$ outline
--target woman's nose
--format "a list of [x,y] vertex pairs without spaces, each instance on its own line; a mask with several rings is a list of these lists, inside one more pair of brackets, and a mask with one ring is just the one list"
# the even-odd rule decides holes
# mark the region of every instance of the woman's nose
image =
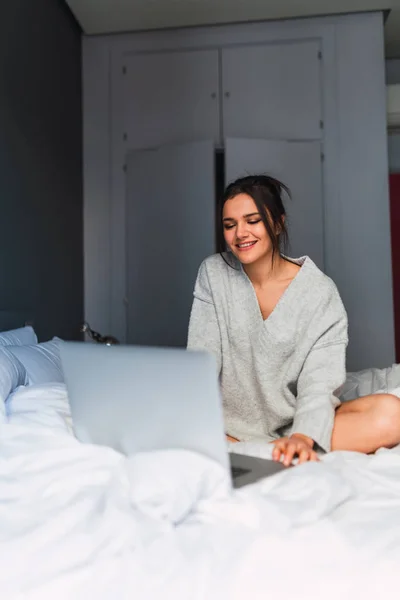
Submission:
[[247,223],[238,223],[236,231],[236,236],[238,239],[242,239],[247,237],[248,235],[247,227]]

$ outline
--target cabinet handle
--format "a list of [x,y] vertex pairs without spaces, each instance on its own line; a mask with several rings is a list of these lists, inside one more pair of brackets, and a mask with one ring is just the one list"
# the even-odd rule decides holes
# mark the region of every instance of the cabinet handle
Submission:
[[212,94],[211,92],[211,97],[212,99],[216,99],[216,95],[217,96],[215,92],[213,92]]
[[227,90],[224,94],[225,98],[229,98],[230,96],[230,92],[228,91]]

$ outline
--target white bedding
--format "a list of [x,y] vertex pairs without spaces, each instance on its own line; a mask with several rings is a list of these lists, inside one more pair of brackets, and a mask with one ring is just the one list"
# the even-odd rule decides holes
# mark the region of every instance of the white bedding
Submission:
[[[0,426],[0,592],[3,599],[140,600],[166,599],[183,600],[259,599],[278,598],[282,600],[378,599],[397,594],[400,583],[400,455],[395,451],[381,451],[372,458],[352,453],[332,453],[322,463],[300,466],[231,495],[220,468],[202,457],[179,451],[151,453],[127,459],[109,449],[79,444],[71,434],[68,403],[63,385],[20,387],[8,402],[9,423]],[[260,454],[271,452],[269,446],[236,445],[236,450]]]

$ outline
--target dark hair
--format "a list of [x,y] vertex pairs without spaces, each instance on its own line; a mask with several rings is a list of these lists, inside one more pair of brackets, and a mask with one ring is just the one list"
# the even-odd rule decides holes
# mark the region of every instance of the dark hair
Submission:
[[226,201],[235,197],[240,194],[245,194],[249,196],[253,199],[264,225],[271,240],[273,248],[273,259],[276,253],[285,253],[289,243],[288,234],[286,224],[286,213],[282,198],[284,191],[291,198],[290,191],[287,186],[278,180],[272,177],[264,175],[251,175],[239,179],[229,184],[225,190],[219,206],[218,215],[218,235],[217,244],[219,253],[223,253],[226,249],[223,232],[223,208]]

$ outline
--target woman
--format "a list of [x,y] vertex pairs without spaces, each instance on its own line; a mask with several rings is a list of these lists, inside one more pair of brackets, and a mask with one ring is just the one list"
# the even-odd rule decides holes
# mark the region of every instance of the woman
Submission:
[[371,453],[381,447],[392,447],[400,443],[400,398],[390,394],[375,394],[341,404],[338,396],[346,378],[345,361],[347,342],[347,316],[335,284],[317,268],[310,258],[288,259],[281,252],[288,240],[282,194],[289,191],[281,182],[266,176],[250,176],[238,180],[227,187],[222,202],[219,225],[223,233],[224,248],[229,251],[208,257],[201,265],[195,287],[188,337],[188,348],[208,350],[216,356],[220,378],[228,439],[237,441],[262,440],[274,442],[273,458],[289,465],[296,456],[300,463],[317,459],[317,451],[348,450]]

